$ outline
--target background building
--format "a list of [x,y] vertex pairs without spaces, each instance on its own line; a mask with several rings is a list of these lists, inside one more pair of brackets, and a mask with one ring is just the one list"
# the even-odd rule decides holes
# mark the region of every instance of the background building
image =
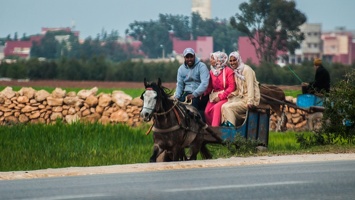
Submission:
[[306,23],[302,25],[301,24],[300,29],[304,34],[305,39],[304,40],[301,44],[300,48],[295,50],[295,55],[289,55],[289,59],[288,62],[292,64],[299,64],[303,62],[304,61],[310,61],[314,59],[315,58],[322,58],[322,49],[321,28],[321,24],[315,23],[317,24],[308,24]]
[[355,44],[353,41],[352,33],[345,30],[345,28],[341,28],[331,32],[326,32],[322,34],[323,46],[323,59],[327,60],[329,62],[336,62],[350,65],[354,62],[355,58],[355,51],[354,53]]
[[175,54],[178,58],[178,55],[182,55],[184,49],[189,47],[194,49],[196,54],[196,56],[205,61],[209,59],[210,55],[213,51],[213,37],[209,36],[206,36],[202,37],[197,37],[197,40],[181,40],[177,38],[174,37],[172,40],[173,44],[173,54]]

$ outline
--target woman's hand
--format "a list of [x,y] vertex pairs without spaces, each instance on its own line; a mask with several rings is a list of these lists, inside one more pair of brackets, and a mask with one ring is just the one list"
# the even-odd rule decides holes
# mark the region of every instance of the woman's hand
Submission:
[[217,103],[218,101],[219,103],[220,99],[221,98],[218,97],[214,98],[213,102]]

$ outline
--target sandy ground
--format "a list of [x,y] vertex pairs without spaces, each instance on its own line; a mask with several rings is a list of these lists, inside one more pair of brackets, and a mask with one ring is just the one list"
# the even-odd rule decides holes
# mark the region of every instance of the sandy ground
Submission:
[[48,169],[29,171],[20,171],[0,172],[0,180],[32,179],[35,178],[58,177],[67,176],[78,176],[100,174],[125,173],[168,170],[176,170],[194,168],[220,167],[231,166],[241,166],[267,164],[288,163],[311,162],[317,162],[335,160],[339,161],[342,160],[355,160],[355,153],[351,153],[347,154],[315,154],[295,155],[273,156],[247,157],[235,157],[224,159],[203,160],[179,162],[151,163],[119,165],[106,166],[90,167],[75,167],[52,169]]

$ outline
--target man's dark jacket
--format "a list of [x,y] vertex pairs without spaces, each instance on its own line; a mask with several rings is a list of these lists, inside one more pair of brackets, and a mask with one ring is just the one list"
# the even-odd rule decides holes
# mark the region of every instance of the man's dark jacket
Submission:
[[309,85],[308,89],[309,93],[320,93],[323,91],[329,92],[330,88],[330,76],[328,71],[321,65],[317,68],[315,75],[315,80],[309,84]]

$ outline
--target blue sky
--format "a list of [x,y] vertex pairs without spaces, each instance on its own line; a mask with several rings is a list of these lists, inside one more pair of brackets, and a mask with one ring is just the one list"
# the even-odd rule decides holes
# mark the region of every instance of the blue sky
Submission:
[[[77,31],[80,31],[80,37],[84,39],[89,36],[94,37],[104,29],[108,32],[116,29],[122,37],[129,24],[135,21],[142,21],[157,20],[159,14],[169,14],[190,16],[191,10],[191,0],[87,0],[1,0],[0,23],[0,37],[5,37],[10,33],[12,37],[16,31],[20,37],[25,33],[28,35],[40,33],[42,27],[70,27],[74,23]],[[301,12],[305,13],[308,19],[308,23],[322,23],[322,31],[327,31],[332,30],[337,27],[343,26],[348,30],[355,30],[355,0],[295,0],[297,7]],[[228,19],[239,11],[239,4],[246,0],[212,0],[212,18]]]

